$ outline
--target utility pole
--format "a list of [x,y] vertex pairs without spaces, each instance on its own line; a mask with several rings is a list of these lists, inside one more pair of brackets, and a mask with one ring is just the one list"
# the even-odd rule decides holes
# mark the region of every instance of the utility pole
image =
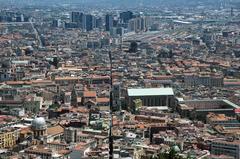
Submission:
[[235,16],[234,15],[234,10],[232,6],[231,8],[231,17]]
[[111,51],[109,51],[110,68],[110,118],[109,133],[109,159],[113,159],[113,141],[112,132],[113,120],[112,122],[113,114],[112,116],[113,104],[112,89],[112,84],[113,86],[112,81],[112,58]]

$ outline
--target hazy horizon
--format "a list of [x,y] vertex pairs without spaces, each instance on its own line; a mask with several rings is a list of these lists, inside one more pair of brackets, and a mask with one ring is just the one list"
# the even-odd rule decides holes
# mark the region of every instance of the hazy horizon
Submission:
[[178,7],[185,6],[195,6],[205,4],[203,5],[208,5],[212,6],[222,4],[226,4],[240,2],[237,0],[190,0],[192,1],[186,0],[137,0],[50,0],[52,1],[46,0],[0,0],[0,4],[1,3],[5,5],[23,5],[21,6],[28,5],[43,5],[47,6],[69,4],[81,4],[93,6],[107,6],[105,7],[114,6],[121,6],[128,7],[147,6],[153,6],[153,7],[165,5],[170,6],[180,6]]

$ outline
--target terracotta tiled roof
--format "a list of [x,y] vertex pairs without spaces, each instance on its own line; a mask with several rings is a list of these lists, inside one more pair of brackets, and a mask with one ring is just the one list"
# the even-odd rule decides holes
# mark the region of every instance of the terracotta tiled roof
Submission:
[[86,97],[96,97],[96,92],[94,91],[84,91],[83,96]]
[[47,134],[50,135],[55,135],[60,134],[64,132],[64,128],[62,126],[58,125],[57,126],[51,127],[47,129]]
[[19,85],[24,84],[32,84],[32,82],[26,81],[7,81],[6,84],[11,85],[18,85],[21,84]]
[[78,80],[80,78],[76,77],[58,77],[54,79],[56,80],[54,81],[67,80]]
[[110,101],[109,98],[97,98],[96,101],[98,103],[105,103]]

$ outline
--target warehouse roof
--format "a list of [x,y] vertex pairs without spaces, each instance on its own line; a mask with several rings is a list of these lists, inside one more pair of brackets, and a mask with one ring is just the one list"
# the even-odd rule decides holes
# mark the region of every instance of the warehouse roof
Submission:
[[174,95],[173,89],[171,88],[140,88],[136,89],[128,89],[128,96],[159,96],[170,95]]

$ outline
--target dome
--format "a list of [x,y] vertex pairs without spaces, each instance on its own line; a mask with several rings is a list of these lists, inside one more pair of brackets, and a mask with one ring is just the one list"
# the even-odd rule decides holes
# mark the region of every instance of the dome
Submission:
[[39,117],[35,118],[32,122],[32,128],[35,130],[44,130],[48,127],[47,126],[45,119],[42,117]]

